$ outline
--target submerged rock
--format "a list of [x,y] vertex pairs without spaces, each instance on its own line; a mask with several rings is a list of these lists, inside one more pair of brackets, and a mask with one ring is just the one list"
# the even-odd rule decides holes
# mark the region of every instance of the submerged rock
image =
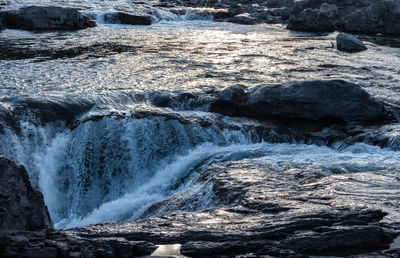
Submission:
[[229,18],[229,22],[237,23],[239,24],[250,25],[255,24],[257,23],[256,19],[255,19],[248,13],[243,13],[235,16],[230,19]]
[[339,50],[351,52],[357,52],[362,51],[367,49],[367,48],[360,39],[352,35],[344,33],[341,33],[337,35],[336,39],[337,45],[337,49]]
[[12,161],[0,156],[0,201],[1,205],[0,216],[0,230],[21,230],[26,231],[44,229],[48,227],[52,227],[52,225],[47,208],[44,203],[43,196],[40,192],[31,186],[28,175],[24,167],[15,163]]
[[[229,88],[220,93],[216,100],[211,107],[212,111],[228,115],[255,117],[263,120],[276,119],[280,121],[291,120],[303,120],[314,121],[323,124],[343,124],[353,122],[357,122],[365,124],[383,124],[394,121],[393,115],[385,109],[384,105],[373,98],[364,90],[358,85],[348,82],[340,80],[315,80],[273,85],[260,85],[253,88],[247,92],[243,89],[239,91],[235,88]],[[228,92],[234,92],[242,95],[233,99],[225,98]],[[241,99],[245,99],[248,95],[248,100],[243,103]]]
[[96,26],[95,22],[88,17],[81,14],[76,9],[70,8],[54,7],[28,6],[18,9],[20,10],[15,10],[0,12],[0,20],[6,28],[14,29],[35,30],[70,30],[83,29]]
[[124,12],[116,12],[114,13],[109,13],[104,16],[104,20],[106,23],[117,24],[140,25],[151,25],[152,21],[149,15],[137,15]]

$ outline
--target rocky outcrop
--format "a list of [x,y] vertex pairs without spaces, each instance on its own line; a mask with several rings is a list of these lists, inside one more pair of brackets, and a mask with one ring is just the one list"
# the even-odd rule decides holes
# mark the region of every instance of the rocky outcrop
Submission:
[[35,30],[70,30],[83,29],[96,26],[95,22],[88,17],[83,15],[73,8],[51,7],[32,6],[28,6],[15,10],[0,12],[0,20],[6,28],[14,29]]
[[353,1],[323,0],[305,0],[296,2],[293,8],[287,28],[292,30],[311,31],[330,31],[337,30],[346,32],[372,34],[378,34],[376,33],[400,35],[400,2],[396,0],[382,0],[378,1],[366,0]]
[[357,52],[362,51],[367,49],[367,48],[360,39],[352,35],[344,33],[341,33],[337,35],[336,39],[337,45],[337,49],[340,50],[350,52]]
[[312,121],[324,124],[344,124],[354,122],[365,124],[383,124],[391,121],[395,121],[392,114],[387,111],[383,105],[374,99],[364,90],[359,86],[352,83],[339,80],[315,80],[289,83],[276,85],[259,85],[247,91],[241,87],[235,86],[226,89],[219,94],[216,101],[211,106],[211,111],[233,116],[244,116],[253,117],[264,120],[275,119],[281,121],[298,120]]
[[349,14],[345,15],[338,20],[336,24],[337,28],[342,31],[349,32],[357,33],[374,34],[378,33],[396,35],[400,35],[400,2],[396,0],[383,0],[379,1],[371,1],[371,4],[368,6],[360,9],[356,9]]
[[[340,195],[331,191],[332,187],[339,186],[342,182],[330,181],[321,174],[321,170],[316,166],[297,167],[281,161],[279,166],[256,164],[249,159],[231,162],[216,162],[200,170],[197,180],[211,186],[217,200],[223,200],[217,207],[213,206],[200,212],[176,212],[162,216],[139,220],[134,222],[107,223],[69,230],[69,232],[85,238],[90,236],[103,237],[124,237],[133,240],[142,240],[165,244],[182,243],[181,254],[191,257],[233,257],[252,253],[257,257],[271,256],[276,257],[304,257],[308,255],[325,255],[342,256],[367,253],[387,249],[398,234],[389,228],[395,228],[397,224],[387,225],[384,218],[388,214],[380,210],[355,207],[344,207]],[[350,180],[358,180],[370,172],[354,173],[355,178],[349,173]],[[161,204],[166,210],[172,203],[187,202],[176,197],[174,201]],[[196,196],[200,199],[205,197],[201,193]],[[196,198],[192,196],[191,201],[195,202]]]
[[335,27],[333,21],[324,13],[319,10],[315,9],[306,9],[302,11],[291,15],[287,28],[291,30],[310,31],[334,31]]
[[116,12],[114,13],[109,13],[105,14],[104,18],[104,22],[106,23],[115,24],[119,24],[138,25],[151,25],[152,21],[149,15],[137,15],[124,12]]
[[89,239],[78,238],[53,229],[47,208],[44,203],[42,194],[31,186],[28,175],[24,167],[15,163],[7,158],[0,156],[0,257],[128,257],[148,255],[152,253],[156,248],[154,244],[150,242],[140,241],[131,241],[122,237],[116,238],[110,237],[104,238],[87,238]]
[[31,186],[28,175],[24,167],[16,164],[10,160],[0,156],[0,201],[1,205],[0,218],[0,230],[21,230],[26,231],[44,229],[52,226],[49,214],[46,206],[45,206],[42,194]]

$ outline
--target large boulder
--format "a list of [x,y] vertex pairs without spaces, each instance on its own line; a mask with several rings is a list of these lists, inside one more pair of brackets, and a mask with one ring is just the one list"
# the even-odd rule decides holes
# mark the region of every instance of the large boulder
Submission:
[[83,15],[75,9],[71,8],[53,7],[28,6],[15,10],[0,12],[0,20],[6,28],[14,29],[35,30],[70,30],[83,29],[96,26],[95,22],[88,17]]
[[384,0],[380,1],[373,1],[369,6],[362,8],[356,9],[352,12],[344,16],[338,21],[336,26],[338,30],[349,32],[360,33],[373,34],[380,33],[385,34],[400,35],[400,1],[396,0]]
[[27,231],[43,229],[53,226],[52,225],[49,214],[46,206],[45,206],[42,194],[31,186],[28,175],[24,167],[15,163],[7,158],[0,156],[0,230],[18,230]]
[[104,22],[106,23],[113,24],[118,24],[137,25],[151,25],[152,21],[150,16],[146,15],[137,15],[124,12],[115,12],[113,13],[109,13],[105,14],[104,18]]
[[367,48],[360,39],[352,35],[344,33],[341,33],[337,35],[336,39],[337,45],[337,49],[340,50],[350,52],[357,52],[362,51],[367,49]]
[[327,14],[316,9],[306,9],[302,11],[291,15],[289,21],[287,28],[291,30],[310,31],[335,31],[335,26],[331,19],[329,18]]
[[[365,124],[383,124],[395,121],[393,115],[386,110],[384,106],[373,98],[364,90],[358,85],[348,82],[340,80],[313,80],[274,85],[259,85],[247,91],[238,89],[236,85],[231,89],[227,89],[220,94],[217,99],[211,106],[211,110],[225,115],[254,117],[262,120],[277,119],[283,121],[293,121],[298,120],[305,121],[312,121],[323,124],[342,124],[355,122]],[[233,92],[231,95],[236,97],[230,99],[225,97],[229,91]]]
[[336,0],[304,0],[297,1],[292,10],[287,28],[289,29],[307,31],[325,31],[327,32],[335,30],[356,33],[375,34],[380,33],[385,34],[400,35],[400,1],[396,0],[382,0],[378,1],[366,0],[356,0],[358,1],[344,0],[340,1]]

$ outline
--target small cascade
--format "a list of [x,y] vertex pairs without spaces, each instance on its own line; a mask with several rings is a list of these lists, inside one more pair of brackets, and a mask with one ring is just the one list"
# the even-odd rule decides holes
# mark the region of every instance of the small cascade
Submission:
[[[156,116],[141,119],[104,117],[95,121],[89,120],[80,124],[75,129],[66,129],[62,123],[54,122],[41,127],[28,122],[21,122],[19,134],[7,129],[0,137],[3,144],[0,153],[17,161],[25,166],[30,173],[32,181],[43,193],[53,220],[57,227],[74,226],[113,220],[124,220],[137,217],[150,205],[165,198],[177,190],[185,182],[184,178],[189,175],[194,168],[216,152],[213,148],[235,144],[250,144],[254,138],[251,134],[240,130],[224,130],[214,125],[203,127],[196,123],[183,124],[179,121]],[[197,146],[204,146],[196,151],[191,151]],[[110,209],[115,210],[115,213],[103,212]]]

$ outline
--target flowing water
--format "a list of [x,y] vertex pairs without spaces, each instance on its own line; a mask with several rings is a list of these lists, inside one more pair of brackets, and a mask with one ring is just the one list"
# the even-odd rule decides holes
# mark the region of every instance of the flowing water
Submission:
[[[255,121],[225,117],[209,112],[209,101],[213,93],[234,84],[242,84],[250,87],[263,83],[279,83],[296,80],[313,79],[343,79],[361,84],[374,97],[395,107],[400,107],[400,49],[392,46],[395,39],[381,39],[392,44],[376,44],[376,37],[365,37],[369,50],[356,54],[339,53],[333,46],[335,34],[313,34],[289,32],[281,25],[262,25],[248,26],[214,22],[207,17],[188,14],[179,16],[164,10],[141,5],[132,5],[130,1],[48,1],[53,5],[80,7],[100,23],[98,27],[74,32],[46,32],[36,33],[14,30],[4,30],[0,35],[0,104],[3,111],[0,140],[0,153],[24,165],[30,174],[31,180],[43,193],[52,218],[57,228],[67,228],[109,221],[133,220],[148,216],[160,216],[177,212],[200,211],[223,203],[214,195],[212,186],[198,180],[202,170],[213,164],[226,164],[230,162],[258,164],[272,169],[277,173],[297,167],[312,167],[324,184],[345,203],[376,207],[390,212],[390,219],[399,220],[400,140],[400,128],[397,124],[379,129],[379,134],[389,134],[391,139],[384,148],[362,143],[350,145],[339,142],[331,145],[291,137],[269,129],[260,130],[261,125]],[[101,23],[104,13],[120,10],[133,11],[152,12],[154,23],[150,27],[114,25]],[[167,200],[175,200],[176,204],[149,212],[148,207]],[[37,1],[14,1],[6,9],[34,3]],[[245,171],[238,175],[244,185],[253,180]],[[286,183],[295,185],[300,183],[289,176]],[[196,196],[196,202],[188,202],[190,196]]]

